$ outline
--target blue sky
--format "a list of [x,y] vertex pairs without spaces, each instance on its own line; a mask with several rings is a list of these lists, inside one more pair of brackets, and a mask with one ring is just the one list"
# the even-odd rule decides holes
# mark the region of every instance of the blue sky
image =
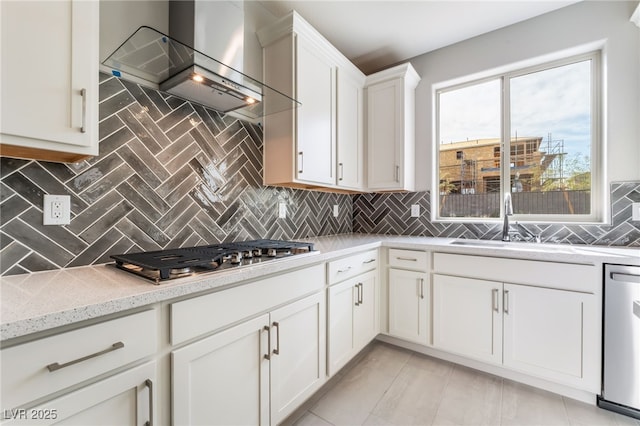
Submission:
[[[572,156],[576,154],[590,155],[590,93],[591,89],[590,76],[590,60],[517,77],[511,79],[511,113],[512,135],[527,136],[543,136],[545,141],[549,132],[554,140],[563,139],[565,152]],[[486,138],[500,137],[500,80],[491,80],[451,92],[444,93],[441,97],[440,114],[440,142],[445,143]]]

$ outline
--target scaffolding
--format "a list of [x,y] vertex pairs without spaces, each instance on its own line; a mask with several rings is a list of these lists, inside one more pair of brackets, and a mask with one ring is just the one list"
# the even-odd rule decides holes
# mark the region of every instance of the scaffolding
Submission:
[[547,187],[551,186],[556,189],[561,189],[565,187],[566,179],[564,167],[566,152],[564,152],[564,140],[560,139],[554,140],[551,133],[548,133],[547,138],[541,144],[539,151],[543,154],[540,165],[542,172],[540,178],[540,185]]

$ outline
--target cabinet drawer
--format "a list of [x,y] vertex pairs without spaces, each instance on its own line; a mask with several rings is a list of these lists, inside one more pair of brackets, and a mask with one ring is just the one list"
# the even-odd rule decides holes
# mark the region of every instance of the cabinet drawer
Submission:
[[421,251],[397,249],[389,249],[389,258],[388,262],[390,267],[416,270],[427,271],[429,266],[429,255],[427,252]]
[[171,304],[171,344],[175,345],[196,337],[216,330],[288,302],[322,289],[325,282],[324,265],[317,265],[307,268],[260,280],[217,292]]
[[360,253],[336,260],[332,261],[328,263],[328,279],[330,285],[361,274],[367,271],[376,269],[378,265],[378,250],[371,250],[366,252]]
[[2,360],[2,373],[1,386],[3,401],[3,408],[14,408],[155,353],[157,349],[157,326],[155,310],[149,310],[144,312],[116,319],[4,349],[0,352]]

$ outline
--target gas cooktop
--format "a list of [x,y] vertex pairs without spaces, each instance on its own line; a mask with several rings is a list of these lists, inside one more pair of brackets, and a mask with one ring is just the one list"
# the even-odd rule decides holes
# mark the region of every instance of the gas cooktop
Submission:
[[162,281],[189,276],[255,264],[300,254],[313,252],[313,243],[308,243],[289,241],[261,239],[239,242],[224,243],[212,245],[144,252],[130,253],[110,256],[115,260],[115,266],[121,269],[148,279],[158,284]]

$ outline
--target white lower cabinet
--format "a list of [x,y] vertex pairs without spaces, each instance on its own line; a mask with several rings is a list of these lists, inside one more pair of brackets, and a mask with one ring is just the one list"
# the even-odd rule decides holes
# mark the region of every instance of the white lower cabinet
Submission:
[[499,296],[502,292],[502,283],[482,280],[440,275],[433,275],[433,341],[435,347],[448,351],[481,360],[498,364],[502,362],[502,313],[500,309],[501,302]]
[[127,425],[137,425],[152,424],[155,416],[154,401],[156,397],[153,391],[156,380],[156,364],[152,360],[140,366],[143,359],[155,356],[157,349],[157,330],[156,313],[153,309],[79,328],[2,349],[0,355],[2,362],[2,424]]
[[427,274],[422,272],[394,269],[389,269],[389,334],[393,336],[425,345],[429,345],[430,315],[430,287]]
[[[454,255],[435,253],[434,268],[438,273],[433,274],[433,321],[434,347],[467,357],[495,364],[535,377],[595,393],[599,393],[600,373],[600,312],[595,294],[598,290],[596,269],[592,266],[521,260]],[[523,283],[508,282],[519,278]],[[479,277],[465,277],[459,275],[475,275]],[[496,277],[495,281],[485,278]]]
[[377,317],[377,271],[371,271],[354,278],[344,281],[329,288],[329,300],[328,313],[329,317],[328,344],[328,375],[332,376],[369,343],[373,340],[377,333],[376,321]]
[[104,425],[141,426],[153,425],[155,400],[154,387],[156,380],[156,366],[154,361],[102,380],[61,397],[55,398],[35,407],[24,409],[4,410],[4,419],[9,418],[3,425],[18,425],[22,424],[96,426]]
[[269,362],[265,357],[268,351],[267,332],[264,328],[269,325],[269,315],[264,315],[172,352],[172,381],[173,415],[175,425],[236,424],[269,425]]
[[322,385],[325,379],[325,298],[321,292],[257,317],[172,352],[172,387],[173,417],[175,425],[220,425],[243,424],[266,425],[279,423]]
[[585,333],[590,331],[589,322],[584,318],[585,310],[593,296],[585,293],[511,284],[504,284],[504,333],[503,362],[505,366],[537,376],[558,379],[568,383],[578,384],[584,375],[583,348]]

